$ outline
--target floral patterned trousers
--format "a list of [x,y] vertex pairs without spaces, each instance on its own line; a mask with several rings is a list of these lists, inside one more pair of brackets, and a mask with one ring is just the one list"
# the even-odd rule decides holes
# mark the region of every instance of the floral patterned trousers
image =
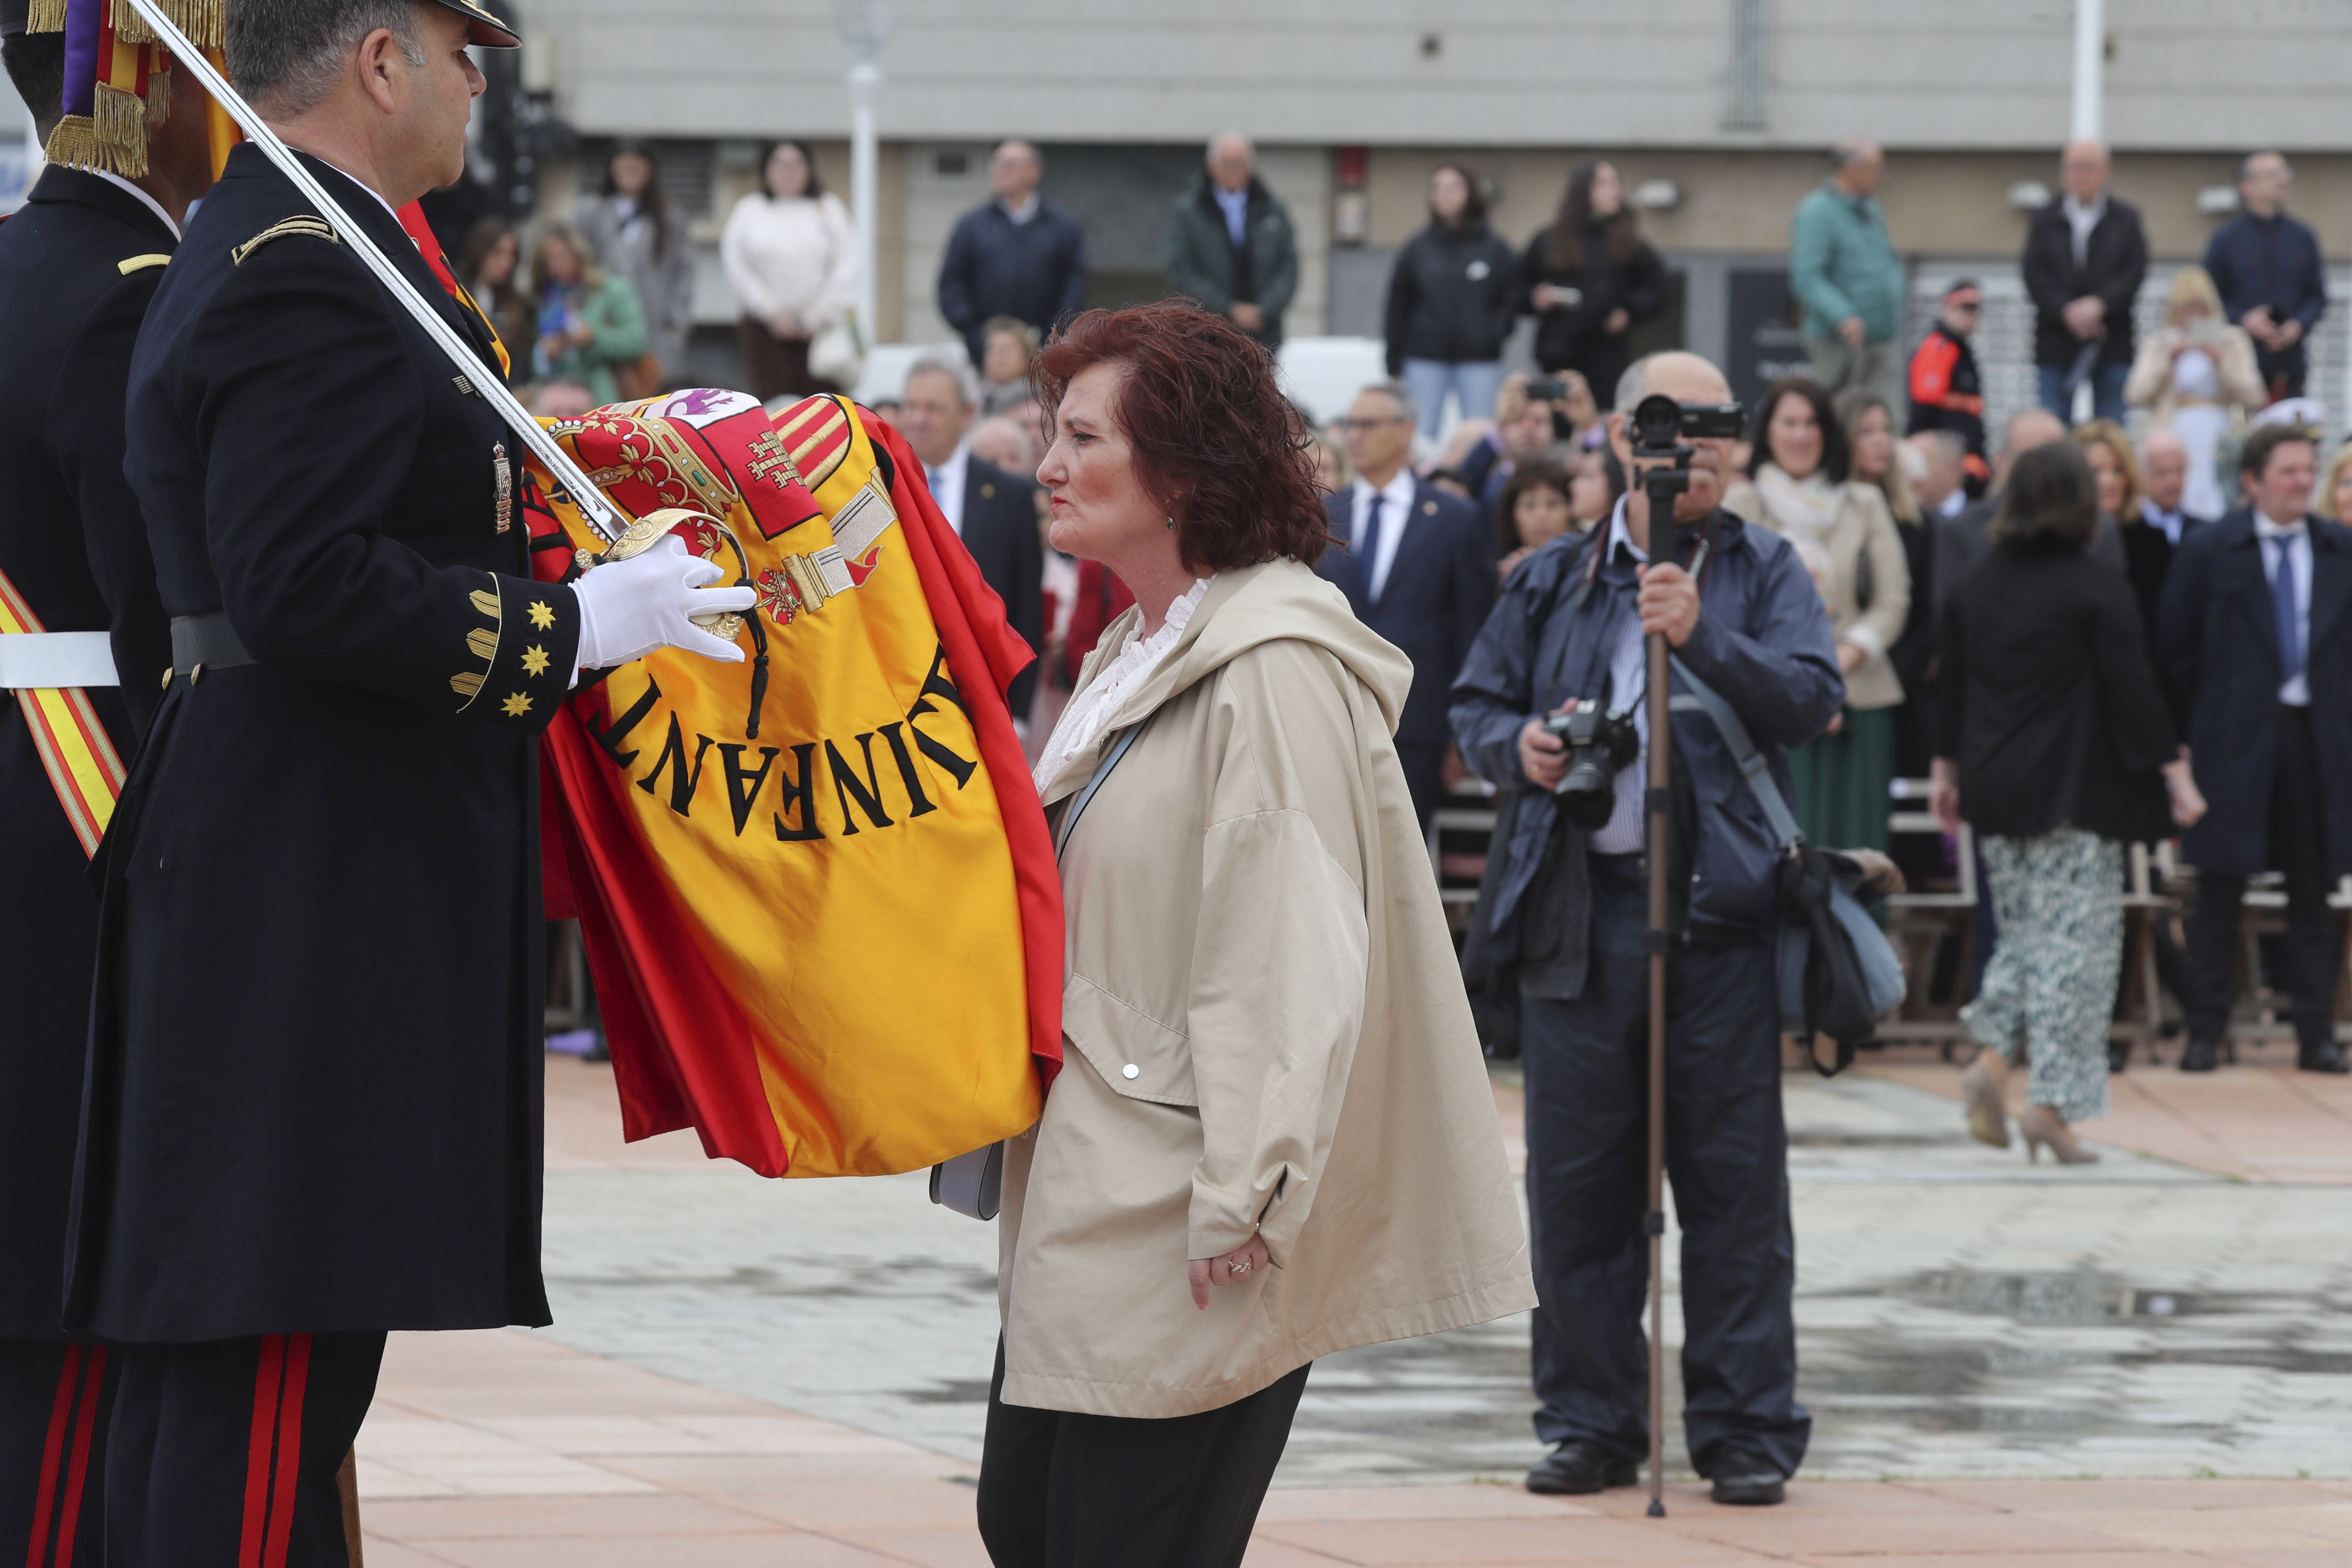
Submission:
[[1961,1014],[1972,1039],[2015,1063],[2022,1048],[2030,1062],[2028,1100],[2050,1109],[2069,1123],[2103,1117],[2108,1110],[2107,1033],[2121,969],[2123,845],[2080,829],[2063,826],[2048,834],[2028,838],[1986,837],[1981,842],[1998,926],[1998,942],[1978,996]]

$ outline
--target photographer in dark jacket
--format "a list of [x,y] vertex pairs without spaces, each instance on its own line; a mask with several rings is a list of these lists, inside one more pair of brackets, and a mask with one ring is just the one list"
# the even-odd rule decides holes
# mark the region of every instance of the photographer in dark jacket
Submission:
[[[1540,1300],[1533,1329],[1538,1436],[1557,1447],[1528,1474],[1531,1491],[1581,1494],[1632,1484],[1647,1445],[1643,1209],[1647,1014],[1643,634],[1663,632],[1682,661],[1736,710],[1787,795],[1786,750],[1822,734],[1844,698],[1829,621],[1808,572],[1786,541],[1719,508],[1731,464],[1729,440],[1695,438],[1689,486],[1675,518],[1712,544],[1696,582],[1675,562],[1649,563],[1654,538],[1638,475],[1606,526],[1544,546],[1513,574],[1454,686],[1453,726],[1465,762],[1504,792],[1465,962],[1517,979],[1526,1081],[1530,1243]],[[1722,1503],[1778,1503],[1807,1446],[1811,1417],[1794,1400],[1793,1249],[1785,1155],[1773,937],[1778,926],[1777,842],[1722,733],[1696,706],[1673,721],[1673,886],[1677,889],[1671,954],[1666,1158],[1683,1231],[1685,1423],[1692,1461]],[[1570,821],[1555,794],[1570,760],[1545,718],[1587,701],[1633,712],[1642,742],[1615,774],[1610,818],[1590,833]],[[1722,374],[1697,355],[1666,353],[1636,363],[1618,387],[1610,440],[1620,462],[1635,470],[1622,412],[1651,392],[1701,405],[1729,401]]]
[[1433,174],[1430,185],[1431,223],[1398,252],[1386,302],[1386,363],[1390,376],[1404,381],[1420,410],[1420,432],[1434,439],[1448,391],[1458,395],[1462,418],[1491,418],[1501,377],[1500,356],[1519,312],[1514,251],[1486,224],[1486,201],[1474,174],[1459,163],[1444,163]]
[[1572,369],[1586,377],[1604,412],[1630,360],[1630,329],[1659,313],[1668,301],[1666,271],[1657,253],[1641,237],[1635,218],[1625,205],[1622,177],[1606,159],[1580,163],[1571,173],[1557,219],[1531,241],[1520,263],[1520,279],[1528,289],[1524,309],[1538,318],[1535,354],[1538,365],[1551,374]]
[[2136,352],[2131,307],[2147,271],[2147,245],[2137,210],[2108,194],[2109,154],[2104,142],[2085,138],[2068,144],[2062,156],[2062,195],[2033,215],[2021,263],[2024,283],[2036,308],[2035,360],[2039,400],[2044,408],[2070,423],[2076,387],[2087,378],[2094,388],[2095,418],[2122,422],[2126,416],[2124,389]]

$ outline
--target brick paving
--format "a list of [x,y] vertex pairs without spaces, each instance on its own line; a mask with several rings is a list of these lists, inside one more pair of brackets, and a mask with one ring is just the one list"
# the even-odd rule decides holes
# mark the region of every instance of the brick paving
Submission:
[[[1972,1567],[2240,1563],[2277,1568],[2352,1562],[2352,1233],[2349,1088],[2260,1061],[2201,1079],[2140,1067],[2117,1082],[2116,1115],[2084,1130],[2108,1159],[2066,1173],[1973,1144],[1958,1131],[1955,1068],[1917,1049],[1875,1058],[1835,1084],[1788,1079],[1800,1259],[1801,1393],[1817,1415],[1814,1448],[1784,1509],[1728,1511],[1707,1503],[1669,1440],[1669,1519],[1642,1520],[1638,1493],[1570,1501],[1533,1498],[1510,1482],[1538,1450],[1528,1432],[1523,1321],[1329,1358],[1318,1366],[1249,1560],[1253,1568],[1321,1563],[1905,1563],[1967,1555]],[[361,1453],[372,1563],[982,1563],[970,1489],[993,1321],[993,1232],[923,1203],[919,1180],[771,1184],[705,1160],[688,1135],[620,1147],[608,1072],[551,1060],[547,1243],[553,1331],[397,1337]],[[1497,1084],[1506,1139],[1517,1139],[1517,1092]]]

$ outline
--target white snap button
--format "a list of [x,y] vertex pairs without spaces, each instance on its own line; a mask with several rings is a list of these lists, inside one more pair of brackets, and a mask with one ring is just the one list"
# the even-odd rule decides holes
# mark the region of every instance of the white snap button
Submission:
[[1121,1070],[1124,1078],[1133,1079],[1139,1076],[1139,1068],[1137,1064],[1129,1063],[1123,1066]]

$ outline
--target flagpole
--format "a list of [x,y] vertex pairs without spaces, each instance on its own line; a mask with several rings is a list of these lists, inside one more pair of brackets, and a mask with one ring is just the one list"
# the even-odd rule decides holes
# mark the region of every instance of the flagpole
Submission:
[[630,521],[509,390],[500,373],[486,364],[459,333],[312,175],[297,156],[176,25],[157,0],[128,0],[171,53],[174,69],[188,69],[338,234],[505,421],[516,436],[568,493],[586,520],[609,542],[618,539]]

